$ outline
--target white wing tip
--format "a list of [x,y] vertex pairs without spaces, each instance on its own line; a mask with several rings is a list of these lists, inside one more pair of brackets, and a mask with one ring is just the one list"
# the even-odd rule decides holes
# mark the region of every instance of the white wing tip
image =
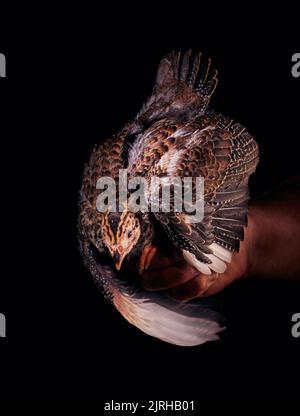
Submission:
[[195,255],[186,250],[182,250],[182,253],[185,260],[194,267],[202,273],[208,275],[210,275],[213,271],[221,274],[225,272],[227,268],[227,263],[230,263],[232,257],[232,253],[228,250],[222,247],[216,243],[212,243],[209,247],[214,253],[205,255],[211,260],[211,263],[205,263],[198,260]]

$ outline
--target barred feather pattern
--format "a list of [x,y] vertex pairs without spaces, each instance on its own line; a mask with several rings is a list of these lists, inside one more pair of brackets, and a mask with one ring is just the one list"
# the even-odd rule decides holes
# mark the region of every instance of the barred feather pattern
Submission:
[[[84,171],[80,197],[79,232],[80,246],[86,264],[99,287],[128,321],[148,334],[174,344],[190,346],[217,339],[222,328],[218,322],[222,317],[200,302],[184,305],[173,302],[161,293],[145,292],[137,282],[133,285],[103,260],[107,254],[102,241],[101,222],[101,213],[97,212],[96,201],[100,191],[96,189],[96,182],[102,176],[110,176],[118,180],[119,169],[127,168],[129,177],[143,176],[149,184],[152,177],[157,176],[163,179],[193,177],[193,188],[195,184],[195,177],[204,177],[204,217],[200,223],[192,223],[187,212],[175,212],[172,200],[170,213],[159,212],[140,221],[145,224],[151,220],[157,233],[166,236],[170,244],[176,246],[184,258],[204,275],[223,273],[231,261],[232,253],[239,250],[240,244],[244,237],[244,228],[247,224],[247,215],[249,196],[248,184],[249,176],[255,171],[258,161],[258,145],[244,126],[228,117],[214,112],[210,107],[210,101],[218,83],[217,72],[212,66],[210,59],[205,59],[203,55],[189,50],[183,53],[172,51],[161,60],[152,93],[136,117],[117,134],[94,148]],[[134,250],[137,256],[144,246],[152,243],[157,235],[146,231],[141,233],[140,240]],[[91,247],[100,254],[100,260],[92,254]]]

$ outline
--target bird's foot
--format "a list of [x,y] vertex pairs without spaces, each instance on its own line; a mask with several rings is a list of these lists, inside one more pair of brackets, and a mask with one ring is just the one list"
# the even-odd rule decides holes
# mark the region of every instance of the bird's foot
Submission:
[[153,245],[149,245],[144,248],[139,259],[139,274],[142,274],[143,271],[148,269],[148,268],[150,265],[151,261],[157,250],[156,247],[152,246]]

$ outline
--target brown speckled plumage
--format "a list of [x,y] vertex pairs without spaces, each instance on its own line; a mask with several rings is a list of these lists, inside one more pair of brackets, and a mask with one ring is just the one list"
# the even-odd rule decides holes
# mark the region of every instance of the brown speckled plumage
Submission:
[[[91,248],[104,257],[107,253],[107,248],[103,242],[103,215],[96,210],[96,199],[100,192],[96,188],[96,181],[103,176],[110,176],[118,180],[119,169],[127,168],[129,177],[143,176],[149,183],[153,175],[161,177],[204,177],[205,213],[202,223],[189,224],[184,213],[171,212],[150,214],[141,213],[135,214],[141,226],[139,237],[127,258],[138,257],[142,249],[152,241],[160,226],[162,231],[178,249],[184,249],[193,254],[200,263],[212,265],[213,247],[220,246],[230,251],[239,250],[239,243],[243,238],[243,229],[246,224],[248,199],[248,177],[255,170],[258,160],[258,148],[255,141],[242,125],[225,116],[215,113],[207,107],[217,84],[217,71],[211,69],[210,60],[204,61],[200,54],[194,54],[189,50],[183,54],[172,52],[161,61],[152,94],[134,120],[123,128],[121,132],[94,148],[84,172],[80,203],[79,230],[81,245],[85,260],[97,281],[101,280],[100,284],[112,299],[118,292],[118,305],[120,305],[120,293],[128,290],[129,285],[122,289],[115,271],[95,260]],[[127,319],[131,321],[122,308],[117,306]]]

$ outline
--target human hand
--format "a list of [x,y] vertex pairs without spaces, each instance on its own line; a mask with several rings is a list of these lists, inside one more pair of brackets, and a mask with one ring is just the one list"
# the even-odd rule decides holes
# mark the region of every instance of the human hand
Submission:
[[161,290],[165,290],[168,295],[174,299],[180,301],[187,301],[195,298],[214,295],[219,292],[234,281],[247,275],[250,270],[249,261],[251,248],[252,220],[249,218],[249,224],[245,232],[245,239],[241,243],[239,253],[233,253],[232,260],[228,266],[226,271],[222,274],[214,273],[210,275],[204,275],[176,254],[175,250],[170,256],[162,255],[159,251],[154,255],[149,268],[142,273],[141,280],[144,288],[150,291]]
[[239,253],[233,253],[231,262],[227,265],[227,270],[222,274],[214,273],[207,275],[202,274],[174,252],[167,256],[158,251],[152,259],[149,268],[142,273],[141,282],[146,289],[151,291],[164,289],[169,296],[179,301],[185,301],[200,297],[214,295],[236,280],[244,277],[257,276],[264,278],[279,278],[300,281],[300,273],[299,251],[300,243],[300,178],[296,177],[255,203],[251,204],[248,216],[248,225],[245,229],[244,241],[241,242]]

